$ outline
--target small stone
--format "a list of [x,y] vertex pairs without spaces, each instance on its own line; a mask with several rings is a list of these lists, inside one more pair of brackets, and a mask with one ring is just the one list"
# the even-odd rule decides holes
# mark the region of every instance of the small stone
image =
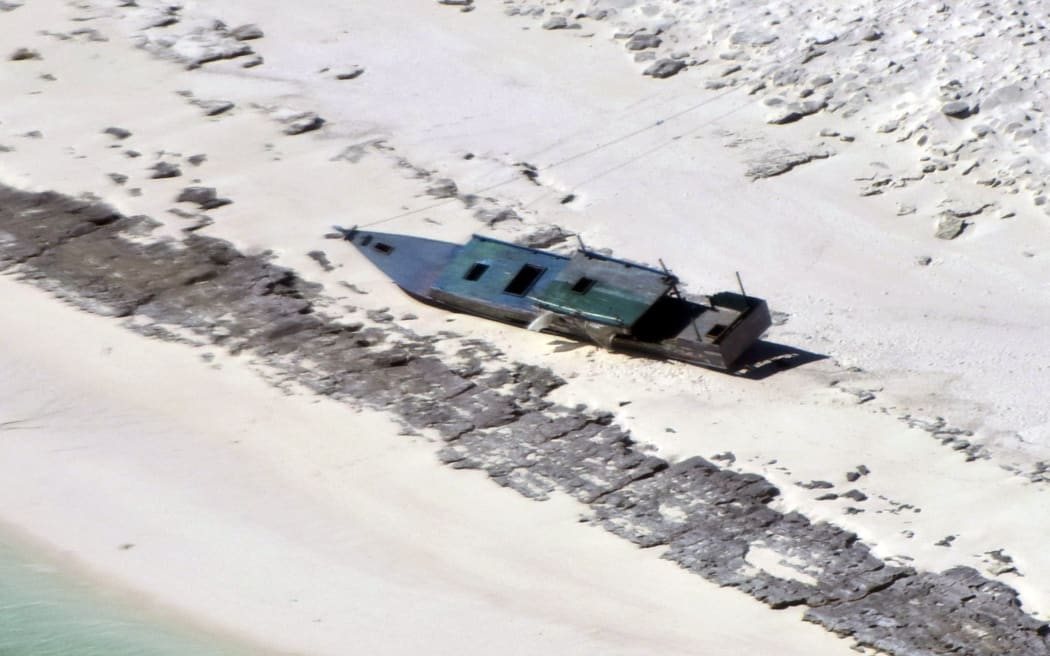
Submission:
[[755,31],[744,30],[734,33],[730,38],[730,42],[735,45],[760,46],[769,45],[778,39],[777,35]]
[[251,68],[256,67],[264,63],[264,57],[257,55],[255,55],[243,61],[242,65],[241,63],[242,68]]
[[176,164],[161,161],[163,162],[158,162],[151,167],[153,173],[150,177],[154,179],[173,178],[181,175],[181,170]]
[[874,27],[870,27],[862,34],[861,38],[863,41],[870,42],[878,41],[882,38],[883,34],[880,30]]
[[797,104],[792,103],[781,106],[775,111],[768,114],[765,119],[768,124],[777,125],[783,125],[793,123],[801,120],[804,116]]
[[960,236],[969,224],[962,217],[952,214],[945,214],[942,215],[937,225],[935,236],[940,239],[947,240],[953,240]]
[[120,140],[125,140],[133,134],[129,130],[119,127],[109,127],[102,131],[104,133],[112,136]]
[[187,157],[187,162],[194,166],[198,166],[208,159],[206,154],[196,154],[191,156]]
[[942,106],[941,111],[945,115],[953,118],[962,119],[966,118],[973,113],[973,108],[966,102],[961,100],[957,100],[946,103]]
[[324,252],[319,250],[308,251],[307,256],[316,261],[321,266],[324,271],[329,272],[333,271],[334,268]]
[[191,186],[183,189],[176,198],[176,202],[190,202],[198,204],[204,210],[208,210],[227,205],[233,203],[230,199],[218,197],[215,188],[211,187],[197,186]]
[[856,489],[852,489],[840,495],[843,497],[849,498],[857,502],[862,502],[867,500],[869,498],[864,493]]
[[662,41],[659,36],[654,34],[642,33],[637,33],[631,37],[625,46],[629,50],[635,51],[655,48],[661,45]]
[[920,256],[916,259],[916,263],[920,266],[927,266],[931,265],[933,261],[931,256]]
[[668,78],[675,75],[685,68],[686,64],[682,60],[666,59],[662,59],[657,61],[646,69],[642,74],[660,79]]
[[895,131],[899,128],[899,120],[891,120],[886,122],[885,122],[878,126],[877,131],[879,133],[891,133]]
[[204,110],[205,116],[217,116],[226,112],[234,108],[235,104],[231,101],[219,100],[202,100],[192,103]]
[[13,51],[9,57],[10,61],[17,61],[40,60],[43,58],[38,51],[24,47],[20,47]]
[[426,190],[427,194],[439,199],[450,198],[456,197],[458,193],[458,188],[456,184],[453,180],[447,178],[443,178],[438,180]]
[[128,176],[123,174],[117,173],[109,173],[108,176],[113,182],[119,185],[123,185],[128,179]]
[[231,30],[229,36],[237,40],[242,41],[252,40],[262,38],[264,35],[263,31],[255,24],[245,24]]
[[288,121],[287,125],[283,131],[285,135],[297,135],[319,129],[326,122],[322,118],[315,114],[310,112]]
[[546,30],[551,30],[564,29],[568,28],[568,20],[562,16],[552,16],[542,24],[542,28]]
[[799,487],[806,489],[830,489],[834,487],[833,483],[828,481],[820,480],[813,480],[808,483],[798,483]]
[[335,79],[340,80],[352,80],[361,76],[366,71],[363,67],[355,65],[335,73]]

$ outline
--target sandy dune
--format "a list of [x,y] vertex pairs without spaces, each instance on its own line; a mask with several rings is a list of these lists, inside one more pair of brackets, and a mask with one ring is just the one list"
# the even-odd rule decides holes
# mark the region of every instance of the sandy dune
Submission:
[[[40,55],[1,63],[0,181],[22,187],[95,194],[127,214],[146,214],[162,222],[145,240],[176,236],[191,225],[249,252],[272,250],[279,261],[324,284],[332,306],[417,315],[410,327],[427,335],[450,326],[497,345],[510,359],[542,365],[570,380],[556,400],[617,411],[615,419],[669,460],[733,453],[727,466],[764,475],[784,492],[779,505],[854,531],[884,558],[934,571],[965,563],[1016,588],[1030,613],[1050,614],[1050,563],[1040,542],[1046,505],[1041,461],[1050,460],[1044,355],[1049,351],[1041,112],[1041,24],[962,2],[947,8],[868,4],[767,14],[726,2],[704,10],[668,2],[480,3],[470,12],[432,2],[326,3],[295,13],[272,1],[188,3],[173,13],[162,3],[32,3],[0,14],[2,42]],[[273,391],[237,360],[215,353],[218,371],[185,347],[150,343],[5,281],[20,316],[4,318],[5,342],[30,345],[6,366],[41,377],[5,390],[5,414],[61,402],[70,419],[47,425],[48,449],[97,442],[91,455],[68,464],[24,443],[5,446],[5,520],[121,584],[279,649],[337,653],[351,635],[368,649],[449,651],[516,644],[524,652],[694,652],[712,648],[844,653],[846,644],[730,591],[721,591],[600,532],[577,526],[572,502],[528,503],[480,478],[439,468],[425,439],[405,440],[387,419]],[[565,350],[552,338],[418,307],[340,244],[321,239],[329,225],[381,222],[384,229],[458,241],[476,230],[511,239],[553,223],[617,254],[651,262],[661,257],[699,292],[731,287],[734,270],[781,315],[768,340],[827,358],[757,381],[581,348]],[[232,204],[205,211],[175,197],[193,184],[212,187]],[[641,74],[664,58],[687,66],[667,80]],[[238,41],[229,28],[257,22],[264,37]],[[400,627],[377,635],[367,628],[407,609]],[[354,447],[333,445],[333,430],[346,425]],[[319,250],[336,266],[326,272],[306,253]],[[457,198],[426,193],[452,180]],[[154,179],[159,164],[178,169],[178,176]],[[550,546],[522,540],[540,527]],[[59,472],[67,477],[61,489],[41,485]],[[127,439],[141,432],[151,439],[128,451]],[[75,340],[53,327],[77,326]]]

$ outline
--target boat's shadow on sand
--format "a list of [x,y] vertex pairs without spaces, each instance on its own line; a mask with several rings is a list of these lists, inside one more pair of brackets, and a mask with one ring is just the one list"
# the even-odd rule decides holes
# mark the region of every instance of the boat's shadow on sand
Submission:
[[[811,352],[787,345],[767,341],[759,340],[748,349],[735,364],[734,368],[724,373],[751,380],[761,380],[806,364],[826,359],[830,356]],[[555,353],[595,347],[592,343],[558,339],[549,343],[554,347]],[[666,360],[655,356],[618,351],[622,355],[651,360]],[[701,371],[706,369],[698,367]]]
[[736,376],[753,380],[762,380],[779,373],[793,369],[800,366],[829,358],[829,356],[800,349],[792,346],[760,340],[744,353],[737,362],[735,367],[730,373]]

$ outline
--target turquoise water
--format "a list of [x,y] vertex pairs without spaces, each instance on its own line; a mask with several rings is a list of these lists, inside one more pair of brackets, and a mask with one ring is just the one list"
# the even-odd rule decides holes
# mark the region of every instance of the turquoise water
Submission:
[[256,652],[180,627],[133,606],[128,600],[98,591],[87,581],[65,572],[59,573],[51,563],[9,543],[0,534],[0,656],[247,656]]

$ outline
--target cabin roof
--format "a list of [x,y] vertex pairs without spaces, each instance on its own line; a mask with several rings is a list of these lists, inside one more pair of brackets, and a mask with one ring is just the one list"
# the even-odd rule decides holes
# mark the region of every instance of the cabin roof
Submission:
[[527,296],[542,290],[570,262],[568,257],[482,236],[474,235],[451,259],[434,284],[434,289],[452,295],[525,310],[531,309],[533,304]]
[[558,313],[578,316],[601,323],[629,327],[634,325],[651,306],[677,283],[677,279],[669,273],[624,260],[620,260],[581,249],[574,254],[567,265],[561,269],[551,282],[531,295],[532,300],[541,307]]

